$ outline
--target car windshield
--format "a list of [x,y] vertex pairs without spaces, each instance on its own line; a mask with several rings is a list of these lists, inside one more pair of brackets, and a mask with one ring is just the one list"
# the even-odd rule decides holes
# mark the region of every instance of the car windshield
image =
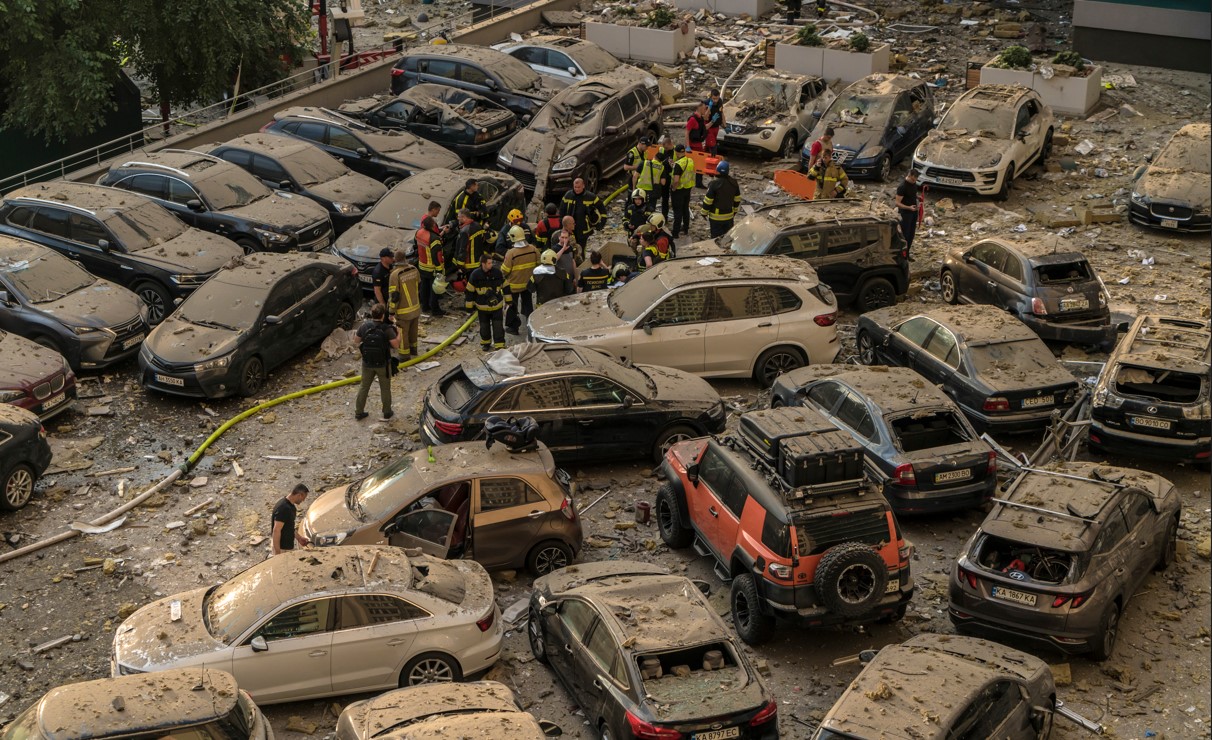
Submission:
[[985,375],[1008,371],[1019,371],[1031,373],[1054,366],[1056,361],[1051,352],[1043,342],[1035,337],[1021,340],[970,346],[969,353],[973,368],[977,375]]
[[648,270],[618,288],[611,290],[607,298],[608,306],[616,316],[625,321],[631,322],[639,319],[657,300],[669,291],[659,278],[658,271]]
[[105,224],[127,251],[138,251],[157,246],[182,234],[186,229],[186,225],[167,210],[151,202],[146,202],[131,208],[113,211],[105,220]]
[[378,521],[391,513],[393,509],[399,506],[399,497],[389,494],[393,484],[407,474],[412,468],[414,460],[412,456],[406,455],[399,459],[377,470],[351,485],[347,492],[346,499],[347,507],[360,521],[367,522]]
[[202,607],[205,627],[213,637],[229,645],[243,634],[274,605],[265,603],[265,598],[257,595],[273,584],[273,580],[269,568],[263,564],[251,568],[235,576],[231,580],[213,587],[203,596]]
[[541,86],[541,78],[532,68],[503,52],[500,59],[495,57],[491,63],[491,70],[500,80],[507,90],[522,91]]
[[271,195],[271,191],[250,174],[234,165],[228,165],[228,167],[217,168],[216,175],[195,177],[194,182],[211,207],[217,210],[225,210],[245,206]]
[[427,214],[429,202],[435,199],[444,206],[437,219],[438,224],[442,223],[449,198],[436,196],[428,187],[422,192],[416,192],[408,189],[408,180],[404,183],[393,188],[372,208],[364,219],[371,223],[391,228],[412,229],[419,228],[421,219]]
[[569,93],[560,95],[553,99],[536,114],[528,128],[541,133],[576,126],[587,121],[600,106],[601,101],[607,99],[608,95],[601,91],[569,88]]
[[43,736],[39,728],[39,723],[38,719],[41,702],[34,702],[24,711],[5,727],[0,735],[1,740],[42,740]]
[[846,123],[874,125],[889,118],[895,98],[891,96],[869,96],[852,94],[840,97],[831,105],[824,118],[827,123],[841,122]]
[[749,255],[765,253],[777,234],[777,227],[764,217],[756,214],[743,220],[737,224],[728,232],[721,236],[716,238],[716,242],[721,248],[730,250],[736,253]]
[[990,110],[976,105],[960,103],[952,107],[943,118],[938,127],[941,131],[962,129],[974,134],[983,131],[989,132],[997,138],[1010,139],[1014,120],[1011,109],[1000,107]]
[[176,315],[183,320],[199,325],[236,331],[251,328],[259,317],[266,295],[265,287],[234,284],[223,281],[219,278],[210,280],[188,297],[177,310]]
[[280,158],[280,162],[294,179],[305,187],[334,180],[346,175],[350,171],[334,158],[315,148],[308,146]]
[[28,301],[35,304],[52,302],[91,285],[96,282],[96,278],[73,262],[55,252],[45,251],[29,259],[0,262],[0,272],[6,276],[8,283]]
[[595,45],[584,44],[577,47],[573,55],[587,75],[596,75],[610,71],[620,66],[620,61],[607,51]]
[[1192,136],[1176,135],[1158,154],[1152,162],[1153,167],[1204,173],[1210,173],[1210,154],[1206,140],[1201,140]]
[[733,96],[732,102],[737,104],[746,103],[763,103],[772,98],[770,106],[764,106],[780,112],[788,109],[795,105],[798,97],[795,84],[785,81],[776,79],[759,77],[750,77]]

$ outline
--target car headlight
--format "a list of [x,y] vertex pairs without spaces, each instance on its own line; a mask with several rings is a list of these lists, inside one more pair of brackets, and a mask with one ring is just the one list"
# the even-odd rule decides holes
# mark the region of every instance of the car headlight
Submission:
[[577,165],[577,158],[575,155],[566,157],[555,164],[552,168],[552,172],[563,172],[573,170]]
[[759,136],[763,139],[769,139],[773,136],[774,128],[764,127],[760,129]]
[[101,331],[100,328],[87,326],[69,326],[76,335],[82,335],[95,333]]
[[171,281],[178,285],[201,285],[210,276],[203,274],[186,274],[181,274],[169,275]]
[[289,242],[291,238],[290,234],[286,234],[259,228],[255,228],[254,231],[266,244],[283,244]]
[[223,356],[194,365],[194,372],[200,372],[211,370],[225,368],[231,364],[232,354],[228,354]]
[[497,161],[499,164],[508,165],[512,163],[513,158],[512,154],[504,150],[503,150],[498,153]]
[[859,153],[856,159],[871,159],[878,158],[883,152],[883,147],[876,145],[878,146],[871,146],[864,149]]
[[346,215],[352,214],[360,212],[360,210],[355,204],[337,202],[333,202],[332,206],[335,211],[341,214]]
[[336,533],[317,536],[312,543],[314,546],[333,546],[341,544],[351,533],[349,532]]
[[1115,409],[1121,407],[1126,399],[1111,392],[1105,388],[1096,390],[1093,396],[1092,406],[1096,408],[1105,406],[1108,408]]
[[22,398],[27,394],[20,390],[11,389],[9,390],[0,390],[0,403],[8,403]]
[[1150,199],[1146,195],[1134,191],[1130,193],[1131,202],[1135,204],[1145,206],[1150,203]]

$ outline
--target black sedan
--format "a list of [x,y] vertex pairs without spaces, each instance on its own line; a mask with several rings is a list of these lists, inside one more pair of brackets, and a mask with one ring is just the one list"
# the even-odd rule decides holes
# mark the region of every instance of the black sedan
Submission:
[[994,306],[939,307],[923,312],[920,306],[905,305],[868,312],[859,318],[856,335],[860,361],[866,365],[884,364],[910,368],[938,386],[955,402],[978,430],[1010,433],[1038,430],[1047,424],[1054,410],[1068,408],[1076,398],[1077,381],[1056,359],[1043,341],[1021,322]]
[[897,514],[930,513],[976,507],[991,499],[996,485],[996,453],[979,436],[954,403],[939,389],[908,368],[879,366],[817,365],[794,370],[779,377],[773,386],[772,407],[802,405],[816,409],[864,447],[866,475],[881,485],[885,496]]
[[138,358],[144,387],[173,395],[213,398],[234,395],[253,396],[263,388],[268,372],[310,346],[323,340],[335,327],[350,329],[362,297],[352,266],[327,254],[259,254],[246,257],[241,264],[226,267],[197,291],[149,335]]
[[594,350],[565,344],[528,344],[509,348],[525,371],[518,375],[507,375],[493,367],[492,359],[469,358],[430,387],[425,397],[420,422],[421,436],[432,445],[481,437],[485,420],[490,416],[534,418],[540,428],[538,436],[559,459],[597,460],[628,457],[662,459],[669,446],[681,440],[724,431],[726,408],[715,390],[705,381],[688,373],[654,365],[623,365]]
[[1188,124],[1179,129],[1157,154],[1149,165],[1140,167],[1134,174],[1129,209],[1129,220],[1140,225],[1169,231],[1190,232],[1208,232],[1212,227],[1212,178],[1210,174],[1209,140],[1212,136],[1212,124],[1204,122]]
[[47,441],[45,430],[36,416],[29,411],[6,404],[0,404],[0,510],[19,510],[28,503],[37,480],[49,466],[52,459],[52,452]]

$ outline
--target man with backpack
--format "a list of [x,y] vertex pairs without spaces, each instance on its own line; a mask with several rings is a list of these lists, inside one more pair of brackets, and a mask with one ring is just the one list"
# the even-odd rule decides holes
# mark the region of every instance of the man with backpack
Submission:
[[559,215],[559,209],[557,205],[553,203],[548,203],[545,208],[545,215],[543,219],[537,223],[533,232],[536,245],[541,249],[547,249],[550,245],[550,240],[553,234],[562,228],[562,220]]
[[687,147],[692,151],[704,152],[708,129],[707,119],[708,111],[708,105],[704,102],[700,102],[687,121],[686,125],[687,139]]
[[355,402],[355,419],[360,421],[370,415],[364,411],[372,382],[378,378],[383,413],[382,420],[390,420],[393,415],[390,382],[390,371],[391,349],[398,349],[400,342],[399,334],[388,319],[386,305],[377,302],[371,309],[371,318],[359,327],[353,339],[353,344],[360,350],[362,358],[361,383]]

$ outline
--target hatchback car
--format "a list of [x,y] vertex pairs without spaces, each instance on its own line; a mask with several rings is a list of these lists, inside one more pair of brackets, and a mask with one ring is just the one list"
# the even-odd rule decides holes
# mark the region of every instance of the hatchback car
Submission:
[[406,50],[391,70],[391,92],[396,95],[415,85],[429,83],[459,88],[475,93],[509,109],[524,122],[539,111],[561,85],[544,78],[525,64],[505,53],[495,49],[471,45],[446,44],[419,46]]
[[594,42],[575,37],[552,35],[537,35],[518,42],[510,42],[494,45],[493,48],[503,52],[520,61],[542,76],[569,85],[574,84],[591,76],[609,72],[620,66],[622,62]]
[[1111,318],[1106,287],[1084,255],[1077,252],[1058,252],[1052,247],[1032,242],[1011,242],[1000,239],[985,239],[969,248],[955,247],[946,253],[940,273],[941,294],[944,301],[951,304],[964,303],[989,304],[1004,309],[1024,323],[1043,339],[1085,345],[1096,345],[1108,350],[1114,344],[1118,328]]
[[832,362],[839,350],[836,328],[837,303],[829,287],[820,282],[810,264],[786,257],[724,256],[707,260],[670,260],[647,270],[618,288],[556,299],[539,306],[528,318],[528,329],[535,342],[569,342],[607,352],[620,361],[667,366],[705,377],[751,377],[767,387],[782,373],[804,365]]
[[61,685],[49,691],[0,731],[0,738],[7,740],[101,740],[125,738],[223,738],[231,740],[275,740],[272,727],[247,692],[239,688],[234,678],[223,670],[183,668],[149,674],[124,676]]
[[610,72],[590,77],[558,93],[501,150],[496,165],[522,182],[528,190],[534,190],[539,179],[547,181],[547,191],[557,194],[569,188],[576,178],[584,178],[587,190],[595,192],[602,180],[622,171],[630,150],[643,135],[655,137],[661,132],[662,111],[656,78],[647,72],[625,64]]
[[404,547],[418,547],[438,557],[473,559],[489,569],[528,569],[537,576],[570,564],[582,545],[582,528],[572,499],[570,475],[556,467],[550,451],[540,443],[536,451],[512,452],[501,446],[489,449],[480,441],[437,446],[409,453],[358,480],[323,493],[309,507],[302,527],[313,544],[323,547],[342,544],[389,544]]
[[480,438],[486,420],[492,416],[528,416],[539,424],[538,436],[557,457],[588,461],[612,458],[654,458],[658,463],[672,443],[685,439],[723,431],[727,413],[722,399],[705,380],[681,371],[648,365],[625,365],[591,349],[564,344],[523,344],[508,348],[525,368],[524,374],[507,376],[494,371],[491,364],[478,356],[466,359],[430,387],[425,395],[420,421],[420,434],[428,445]]
[[179,593],[141,607],[115,629],[111,670],[113,677],[183,667],[214,668],[227,671],[262,704],[389,689],[438,681],[456,681],[489,668],[499,659],[504,626],[493,598],[492,580],[479,564],[468,561],[449,562],[388,547],[338,547],[286,552],[263,561],[219,584]]
[[1004,640],[1037,642],[1066,653],[1089,653],[1096,661],[1110,658],[1115,647],[1122,613],[1151,570],[1162,570],[1175,560],[1181,509],[1180,493],[1169,480],[1148,472],[1087,462],[1073,462],[1021,473],[965,545],[954,567],[949,589],[949,614],[958,632],[966,634],[988,634]]
[[1037,430],[1047,425],[1054,412],[1064,412],[1076,399],[1078,383],[1037,336],[1021,322],[994,306],[939,307],[924,312],[921,306],[901,306],[867,313],[859,317],[856,332],[859,360],[866,365],[893,365],[910,368],[938,387],[955,402],[978,430],[1011,433]]
[[914,154],[912,167],[919,172],[919,184],[940,189],[950,189],[982,195],[997,195],[1001,200],[1007,198],[1015,178],[1022,175],[1032,164],[1044,162],[1050,154],[1056,123],[1052,111],[1034,90],[1020,85],[979,85],[964,93],[951,105],[938,124],[918,146]]
[[265,134],[251,134],[236,138],[211,149],[209,153],[241,167],[268,187],[290,193],[296,193],[317,203],[327,210],[337,235],[359,221],[388,189],[375,179],[354,172],[342,163],[313,144],[285,137]]
[[138,357],[142,383],[146,389],[179,396],[215,398],[238,394],[247,397],[255,395],[264,387],[268,373],[306,348],[323,340],[337,327],[350,329],[363,296],[350,265],[329,255],[266,255],[247,256],[240,264],[225,268],[187,299],[176,312],[150,333]]
[[52,459],[52,452],[47,441],[45,429],[35,415],[28,411],[9,404],[0,404],[0,495],[0,509],[16,510],[25,506],[32,495],[36,482],[49,466]]
[[1206,232],[1212,229],[1212,178],[1210,172],[1209,144],[1212,139],[1212,125],[1204,122],[1187,124],[1177,131],[1155,156],[1147,167],[1138,168],[1133,176],[1129,210],[1129,220],[1140,225],[1174,231]]
[[1209,398],[1209,362],[1212,356],[1209,322],[1178,317],[1146,315],[1137,318],[1105,364],[1094,389],[1088,445],[1095,451],[1191,462],[1207,467],[1212,453],[1212,403]]
[[846,430],[864,447],[867,475],[877,482],[897,513],[909,514],[948,511],[980,506],[992,497],[996,483],[996,453],[979,436],[955,404],[942,391],[908,368],[875,366],[825,365],[794,370],[779,378],[774,385],[771,406],[807,406],[821,412],[839,428]]
[[0,366],[0,404],[11,404],[35,413],[43,421],[72,407],[77,397],[76,377],[66,359],[56,351],[14,334],[0,330],[0,357],[4,358]]
[[485,680],[465,683],[432,683],[389,691],[373,698],[348,704],[340,713],[335,732],[336,740],[372,740],[376,738],[397,738],[401,740],[440,740],[444,738],[499,738],[513,740],[537,740],[561,734],[557,725],[538,720],[520,707],[512,689],[498,682]]
[[824,80],[814,75],[792,74],[771,69],[752,74],[724,105],[724,125],[720,141],[721,151],[794,158],[824,112],[836,97]]
[[137,352],[148,331],[148,308],[135,294],[122,287],[91,275],[74,262],[46,247],[0,234],[0,329],[27,338],[64,356],[73,370],[105,368],[128,358]]
[[67,181],[30,185],[9,193],[0,207],[0,231],[44,245],[71,259],[96,276],[113,281],[135,292],[148,306],[150,324],[158,323],[171,311],[175,300],[184,298],[230,260],[243,252],[228,239],[188,226],[151,199],[112,188]]
[[417,172],[433,168],[461,169],[464,164],[457,154],[406,131],[384,131],[325,108],[295,107],[279,111],[271,122],[262,127],[261,132],[284,135],[311,142],[354,171],[378,180],[390,188]]
[[822,137],[826,128],[834,128],[832,157],[851,177],[871,177],[887,182],[893,165],[912,154],[915,148],[933,126],[935,104],[931,85],[926,80],[891,74],[873,74],[850,85],[834,100],[816,126],[801,152],[801,164],[806,167],[810,158],[810,143]]
[[198,152],[167,149],[142,155],[142,159],[116,162],[97,183],[150,196],[187,224],[232,239],[247,253],[263,251],[318,251],[330,245],[333,237],[332,224],[324,208],[308,199],[279,191],[272,191],[239,167],[216,157]]
[[533,657],[551,668],[599,737],[624,739],[741,738],[771,740],[778,739],[778,704],[698,585],[655,564],[623,560],[578,565],[536,580],[529,602],[527,633]]

